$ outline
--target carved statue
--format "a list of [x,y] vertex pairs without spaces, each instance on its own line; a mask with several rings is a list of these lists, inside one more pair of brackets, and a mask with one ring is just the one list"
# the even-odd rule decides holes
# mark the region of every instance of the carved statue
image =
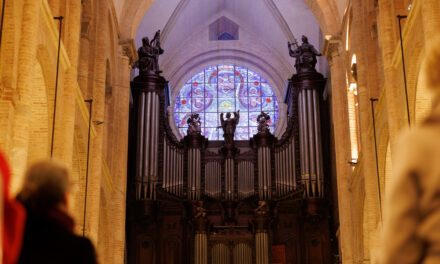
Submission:
[[201,124],[199,114],[195,113],[193,113],[187,120],[188,127],[187,134],[190,135],[200,135],[201,133]]
[[226,144],[226,145],[231,146],[233,145],[233,140],[236,127],[239,121],[240,116],[239,113],[239,109],[237,112],[233,112],[234,116],[232,118],[230,112],[226,113],[226,119],[224,119],[224,113],[221,113],[220,116],[221,126],[224,132],[224,136]]
[[259,134],[264,133],[269,133],[269,126],[270,116],[266,113],[262,111],[260,115],[258,115],[257,119],[258,125],[257,129]]
[[138,50],[138,55],[139,59],[137,63],[137,67],[139,68],[140,73],[156,73],[156,74],[160,73],[158,59],[159,61],[159,55],[163,54],[164,50],[160,46],[160,29],[155,34],[154,38],[150,42],[147,36],[142,39],[142,46]]
[[255,214],[258,215],[267,215],[268,211],[268,209],[267,202],[265,201],[260,200],[258,203],[258,207],[255,209],[254,210]]
[[[321,56],[322,54],[315,49],[313,45],[309,44],[307,36],[302,35],[302,43],[299,47],[296,41],[293,43],[288,42],[289,56],[296,58],[295,66],[297,73],[304,72],[314,72],[316,71],[315,67],[317,62],[316,56]],[[292,45],[296,47],[295,50],[292,50]]]
[[199,218],[205,218],[206,216],[206,209],[203,208],[203,201],[197,201],[192,205],[194,206],[193,209],[194,218],[198,219]]

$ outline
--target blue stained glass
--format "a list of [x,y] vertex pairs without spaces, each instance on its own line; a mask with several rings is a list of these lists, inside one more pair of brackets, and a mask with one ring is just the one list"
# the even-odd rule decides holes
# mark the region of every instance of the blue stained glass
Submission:
[[258,130],[257,127],[249,127],[249,136],[250,138],[254,136],[256,133],[257,135]]
[[265,96],[274,96],[274,94],[272,88],[266,83],[262,83],[261,86],[261,90],[262,94],[260,95]]
[[249,126],[258,126],[257,118],[260,113],[261,115],[261,112],[250,112],[249,115]]
[[210,140],[219,140],[219,129],[215,128],[203,128],[203,132],[204,136],[208,138]]
[[218,99],[216,98],[205,98],[205,103],[204,108],[205,106],[205,112],[216,112],[217,114],[218,108]]
[[237,107],[238,109],[236,110],[244,111],[248,111],[249,109],[249,104],[248,99],[250,98],[246,97],[239,97],[237,101]]
[[193,83],[191,95],[193,97],[203,97],[205,96],[203,84],[196,85],[194,84]]
[[240,117],[239,122],[237,126],[238,127],[248,127],[249,113],[247,112],[240,112]]
[[201,124],[205,127],[215,127],[215,128],[219,126],[219,114],[217,113],[205,113],[206,119],[205,117],[205,122],[204,122]]
[[200,112],[204,110],[204,98],[193,98],[191,99],[191,103],[192,111],[195,112]]
[[247,81],[247,69],[243,67],[237,66],[235,68],[235,82],[238,83],[246,83]]
[[179,96],[182,97],[190,97],[191,95],[191,85],[189,84],[185,84],[181,90],[180,89]]
[[187,133],[187,128],[179,128],[179,132],[182,137],[184,137]]
[[194,76],[193,76],[192,80],[192,84],[197,86],[198,85],[203,84],[205,83],[204,78],[204,73],[202,72],[200,73],[199,73]]
[[247,126],[245,127],[237,127],[236,129],[235,136],[235,140],[244,140],[248,139],[248,135],[249,131],[248,133],[249,128]]
[[219,98],[218,101],[218,111],[221,112],[230,112],[235,111],[235,98]]
[[249,110],[252,111],[261,111],[261,102],[262,98],[260,97],[249,97]]
[[219,118],[221,112],[232,112],[240,109],[240,120],[235,135],[236,140],[245,140],[254,135],[257,131],[257,116],[263,111],[268,112],[271,117],[271,131],[275,130],[276,125],[278,118],[278,105],[276,97],[271,87],[266,80],[256,73],[244,67],[233,65],[219,65],[205,68],[205,70],[193,76],[180,90],[174,104],[174,120],[178,128],[181,135],[185,135],[187,128],[187,120],[191,113],[196,112],[200,115],[202,126],[202,133],[210,140],[223,140],[223,130],[218,128],[220,123]]
[[217,67],[215,66],[210,66],[212,67],[208,67],[204,72],[205,76],[205,82],[208,84],[217,84]]
[[213,84],[206,84],[205,87],[205,97],[218,97],[217,92],[217,85]]
[[178,97],[176,98],[175,107],[175,112],[189,112],[191,111],[191,107],[190,98],[185,98]]
[[263,103],[262,108],[263,111],[273,111],[274,109],[274,98],[272,97],[263,97],[262,99]]
[[221,65],[223,66],[218,66],[218,82],[219,84],[226,83],[234,83],[234,67],[230,65]]
[[219,84],[218,89],[218,95],[219,99],[221,97],[234,98],[235,96],[235,90],[234,83],[222,83],[224,84]]
[[190,116],[190,113],[175,113],[175,120],[177,127],[187,127],[187,120]]
[[261,96],[261,88],[259,83],[257,84],[253,83],[249,83],[248,86],[248,96]]
[[259,75],[254,72],[249,70],[248,73],[248,81],[249,83],[253,83],[257,82],[259,83],[261,82],[260,75]]

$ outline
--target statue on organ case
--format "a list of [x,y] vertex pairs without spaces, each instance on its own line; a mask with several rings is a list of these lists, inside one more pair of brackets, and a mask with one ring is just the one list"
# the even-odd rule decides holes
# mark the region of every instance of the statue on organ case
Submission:
[[154,38],[150,42],[147,36],[142,39],[142,46],[138,50],[138,55],[139,59],[135,66],[139,68],[140,74],[151,73],[158,74],[162,72],[159,69],[159,62],[158,64],[159,55],[163,54],[164,50],[160,46],[160,29],[155,34]]
[[262,111],[260,115],[258,115],[257,119],[258,125],[257,129],[259,134],[263,134],[268,133],[270,132],[269,128],[270,116],[266,113]]
[[[316,72],[315,68],[317,61],[316,56],[321,56],[322,54],[315,49],[313,45],[309,44],[307,36],[302,35],[302,41],[303,43],[299,46],[296,41],[292,43],[288,42],[289,56],[296,58],[295,66],[297,73],[308,72]],[[292,45],[297,48],[292,51]]]
[[189,135],[200,135],[201,133],[201,123],[199,115],[200,114],[194,113],[187,119],[188,128],[187,133]]
[[224,119],[224,113],[221,113],[220,116],[221,126],[224,132],[224,138],[227,145],[232,146],[233,144],[234,132],[235,134],[236,127],[239,122],[240,115],[239,114],[239,109],[237,112],[233,112],[234,117],[231,117],[231,113],[230,112],[226,113],[226,119]]

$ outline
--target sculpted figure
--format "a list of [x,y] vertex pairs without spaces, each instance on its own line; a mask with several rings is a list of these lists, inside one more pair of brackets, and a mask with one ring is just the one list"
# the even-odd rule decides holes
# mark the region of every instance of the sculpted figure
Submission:
[[138,53],[139,61],[137,62],[137,66],[139,69],[140,73],[160,73],[158,59],[159,59],[159,55],[163,54],[164,50],[160,46],[160,29],[155,34],[154,38],[150,42],[148,37],[144,37],[142,40],[142,47],[138,48]]
[[258,202],[258,206],[255,210],[254,208],[254,212],[258,215],[267,215],[268,212],[267,203],[266,201],[261,200]]
[[199,218],[205,218],[206,216],[206,209],[203,208],[203,201],[199,201],[194,203],[194,218],[198,219]]
[[257,120],[258,124],[257,131],[258,129],[258,133],[267,133],[271,130],[269,130],[269,126],[270,116],[266,113],[262,111],[260,115],[258,115]]
[[238,124],[240,116],[239,113],[239,109],[237,112],[233,112],[234,117],[231,117],[231,113],[230,112],[226,113],[226,119],[224,119],[224,113],[221,113],[220,116],[221,126],[224,132],[224,136],[226,144],[229,145],[233,144],[233,139],[237,124]]
[[[288,42],[289,56],[296,58],[295,66],[297,73],[304,72],[316,71],[315,67],[317,62],[316,56],[321,56],[321,53],[316,50],[313,45],[309,44],[307,36],[302,35],[302,43],[299,47],[296,41],[293,43]],[[297,47],[292,51],[292,46]]]
[[187,134],[190,135],[200,135],[201,133],[201,124],[199,114],[195,113],[193,113],[187,120],[188,127]]

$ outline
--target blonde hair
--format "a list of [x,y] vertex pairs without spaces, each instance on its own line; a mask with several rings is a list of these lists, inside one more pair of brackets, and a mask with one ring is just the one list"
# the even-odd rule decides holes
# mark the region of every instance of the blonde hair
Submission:
[[23,185],[18,197],[24,204],[35,210],[48,210],[65,201],[65,195],[68,191],[69,187],[69,171],[65,165],[59,162],[52,160],[41,160],[31,165],[26,172]]

